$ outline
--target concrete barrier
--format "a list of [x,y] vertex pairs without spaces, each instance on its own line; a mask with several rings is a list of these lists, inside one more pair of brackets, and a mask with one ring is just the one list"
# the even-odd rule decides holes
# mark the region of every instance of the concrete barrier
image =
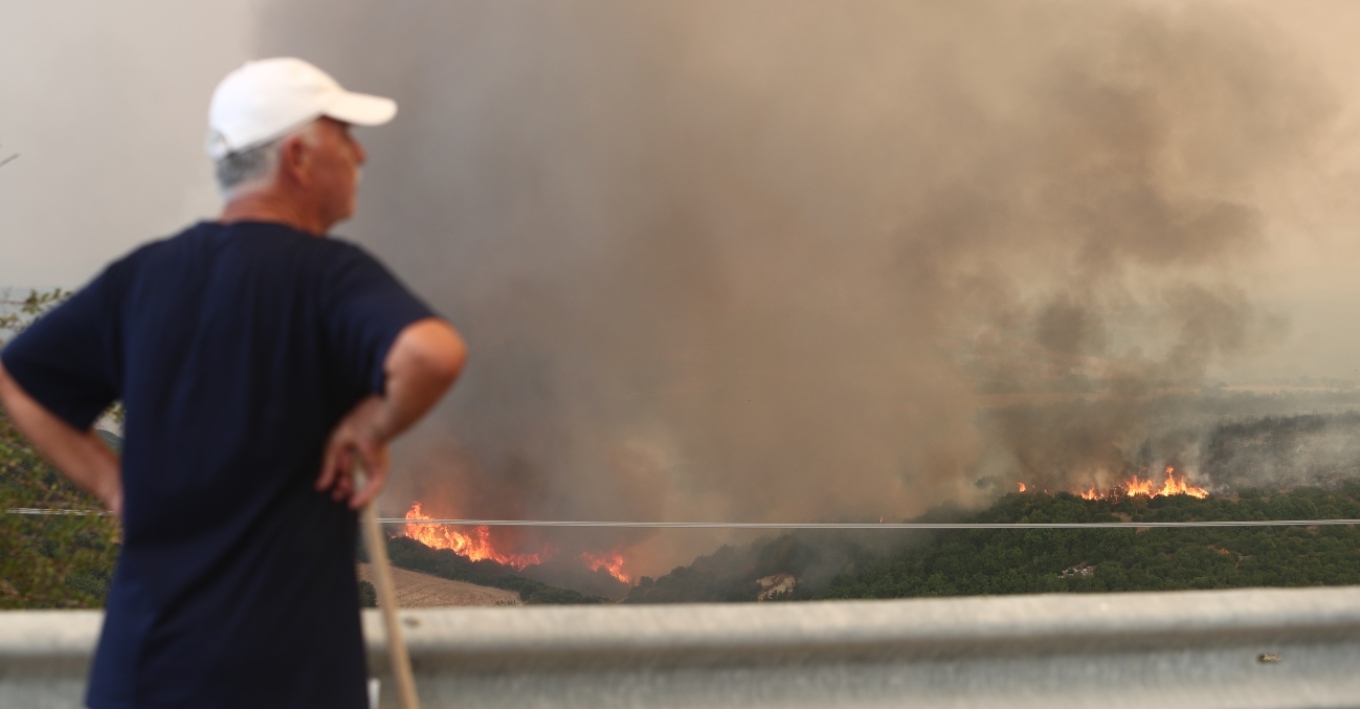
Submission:
[[[425,609],[402,612],[424,707],[877,707],[881,706],[1130,707],[1360,707],[1360,588],[1083,595],[1054,595],[912,600],[719,605]],[[78,708],[88,659],[101,621],[98,612],[37,611],[0,613],[0,708]],[[385,678],[385,658],[381,642],[370,642],[370,665]],[[365,615],[369,638],[381,635],[377,615]],[[391,706],[390,686],[384,681],[384,706]]]

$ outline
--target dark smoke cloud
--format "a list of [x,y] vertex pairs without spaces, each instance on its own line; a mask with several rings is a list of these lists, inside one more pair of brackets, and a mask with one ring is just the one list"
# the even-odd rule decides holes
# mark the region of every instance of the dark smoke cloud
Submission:
[[1272,487],[1283,485],[1323,485],[1355,479],[1360,470],[1360,415],[1352,411],[1338,415],[1312,414],[1289,416],[1270,416],[1223,422],[1213,427],[1203,446],[1203,466],[1206,477],[1218,484],[1235,488]]
[[[394,125],[361,135],[371,150],[358,220],[341,231],[362,236],[466,332],[474,353],[465,381],[403,463],[412,474],[386,498],[394,507],[416,497],[441,514],[616,519],[801,520],[900,518],[946,499],[979,503],[1021,479],[1070,486],[1187,453],[1184,437],[1158,432],[1172,393],[1193,390],[1213,366],[1278,337],[1280,324],[1251,307],[1247,291],[1264,234],[1256,196],[1259,178],[1305,159],[1331,111],[1328,95],[1267,28],[1215,4],[1158,9],[1142,3],[745,0],[671,3],[518,1],[373,3],[309,0],[274,4],[262,14],[260,53],[310,57],[357,89],[393,94],[403,107]],[[652,573],[710,547],[712,537],[589,535],[553,540],[562,552],[620,545]]]

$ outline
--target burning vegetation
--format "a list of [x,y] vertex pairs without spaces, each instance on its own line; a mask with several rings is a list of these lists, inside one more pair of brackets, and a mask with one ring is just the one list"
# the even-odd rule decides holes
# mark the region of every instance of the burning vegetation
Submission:
[[590,570],[595,571],[603,570],[621,582],[632,585],[632,578],[623,571],[624,559],[622,555],[616,552],[604,554],[593,554],[589,552],[583,552],[580,556]]
[[[1087,500],[1096,500],[1104,498],[1133,497],[1166,497],[1178,495],[1186,495],[1200,499],[1208,498],[1208,491],[1203,488],[1188,484],[1184,475],[1177,476],[1174,467],[1168,466],[1165,470],[1165,479],[1159,487],[1151,478],[1144,480],[1134,475],[1120,485],[1104,490],[1099,489],[1093,484],[1086,490],[1074,493]],[[1024,491],[1023,483],[1020,490]]]
[[458,531],[449,525],[439,524],[421,524],[419,520],[431,520],[430,516],[423,513],[421,503],[416,501],[404,516],[409,521],[403,534],[433,549],[448,549],[472,561],[489,560],[519,570],[542,563],[542,555],[535,553],[505,553],[495,548],[490,528],[486,526],[478,526],[471,529],[470,533]]
[[[1208,498],[1209,492],[1205,489],[1188,483],[1184,474],[1177,476],[1174,466],[1168,466],[1165,470],[1165,480],[1159,485],[1150,478],[1142,479],[1135,473],[1121,483],[1110,487],[1102,487],[1093,482],[1085,489],[1071,490],[1072,494],[1087,500],[1093,500],[1143,497],[1148,498],[1184,495],[1199,499]],[[1025,493],[1031,489],[1023,482],[1017,482],[1018,493]],[[1043,494],[1049,494],[1049,490],[1043,489]]]
[[[484,525],[472,527],[469,531],[459,531],[451,525],[421,521],[435,519],[424,513],[421,502],[414,502],[404,516],[408,522],[402,535],[419,542],[432,549],[447,549],[471,561],[487,560],[522,571],[529,567],[542,565],[554,556],[554,550],[549,546],[536,553],[528,553],[509,551],[499,548],[490,527]],[[614,551],[598,553],[581,552],[578,559],[592,572],[604,571],[621,583],[632,585],[632,579],[623,569],[626,560],[620,552]]]

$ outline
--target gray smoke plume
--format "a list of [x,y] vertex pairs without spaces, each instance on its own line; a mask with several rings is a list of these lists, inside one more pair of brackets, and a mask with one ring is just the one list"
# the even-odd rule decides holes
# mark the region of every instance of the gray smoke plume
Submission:
[[[902,518],[945,500],[978,504],[1024,480],[1069,488],[1187,454],[1192,444],[1158,421],[1217,364],[1277,339],[1283,324],[1253,308],[1247,295],[1263,235],[1259,178],[1304,161],[1333,110],[1328,94],[1267,28],[1216,5],[1159,8],[1145,3],[738,0],[641,3],[618,0],[376,3],[308,0],[273,4],[262,14],[259,53],[302,55],[331,70],[348,86],[397,97],[402,114],[388,127],[359,135],[370,151],[358,220],[340,231],[362,237],[466,333],[473,353],[465,380],[401,464],[410,473],[385,498],[394,510],[418,497],[434,514],[595,519],[810,520]],[[582,535],[551,540],[563,560],[583,549],[621,549],[636,572],[654,573],[712,547],[713,537]],[[548,542],[522,531],[523,549]]]

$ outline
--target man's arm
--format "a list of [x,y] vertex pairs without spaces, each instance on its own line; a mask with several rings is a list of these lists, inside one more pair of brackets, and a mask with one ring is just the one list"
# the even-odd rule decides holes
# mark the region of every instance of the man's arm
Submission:
[[47,460],[77,485],[95,495],[113,512],[121,516],[122,504],[121,466],[119,456],[106,445],[93,430],[80,431],[49,411],[25,392],[0,364],[0,400],[18,428]]
[[[426,318],[404,328],[393,343],[384,362],[385,396],[370,396],[359,403],[335,428],[327,445],[322,470],[315,487],[321,491],[329,490],[336,501],[348,499],[351,508],[358,509],[376,497],[388,473],[388,444],[426,414],[444,394],[460,374],[466,358],[466,347],[460,335],[446,322],[437,318]],[[363,490],[355,492],[352,477],[352,468],[356,454],[368,472],[368,481]]]

